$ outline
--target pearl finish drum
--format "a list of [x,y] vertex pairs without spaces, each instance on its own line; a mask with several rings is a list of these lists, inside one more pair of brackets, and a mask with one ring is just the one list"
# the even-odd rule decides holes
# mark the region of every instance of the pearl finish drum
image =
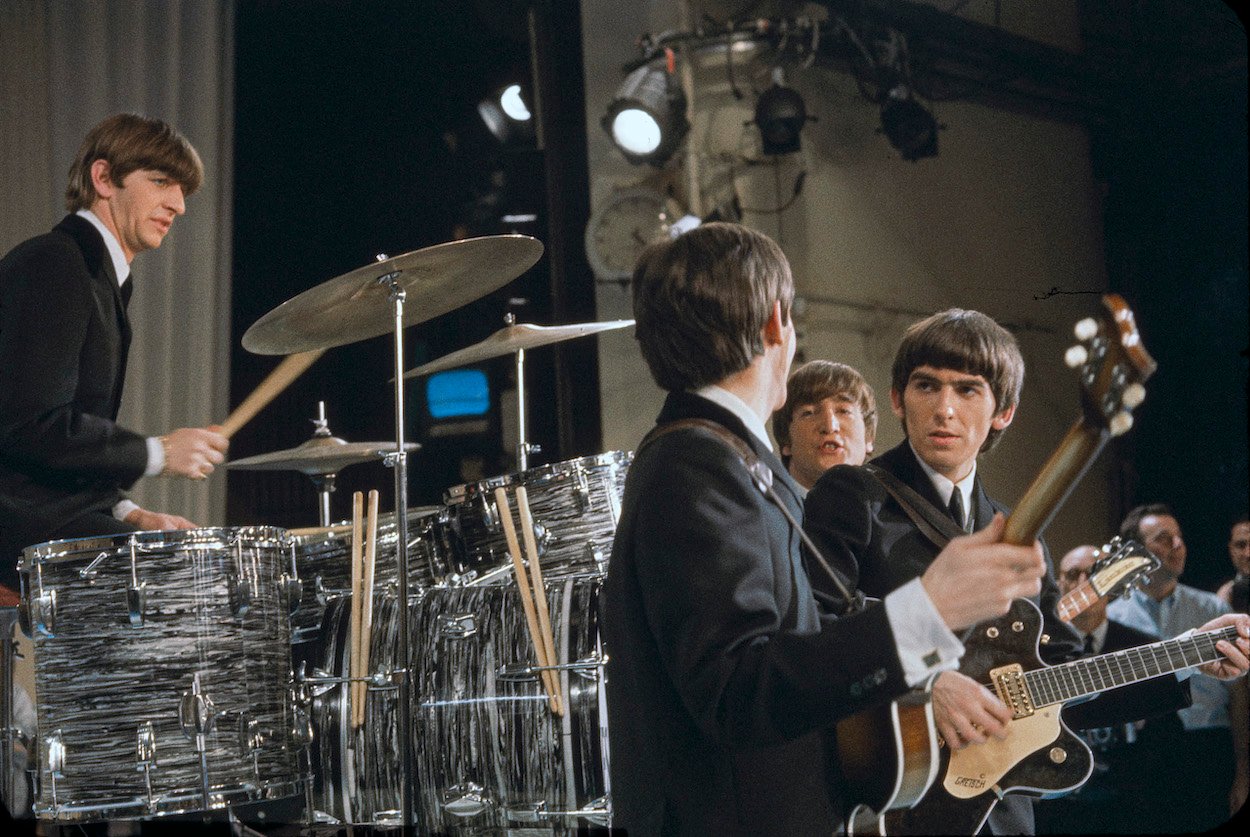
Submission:
[[37,817],[66,822],[145,817],[221,809],[244,803],[292,796],[300,791],[298,758],[301,747],[291,696],[290,608],[299,586],[291,576],[291,545],[284,529],[256,527],[201,529],[55,541],[27,548],[20,563],[25,619],[34,643],[38,730],[34,812]]
[[[495,487],[506,487],[510,496],[518,485],[526,487],[544,577],[554,578],[572,574],[600,573],[605,571],[619,515],[626,474],[633,452],[613,452],[536,467],[518,473],[454,487],[446,493],[448,523],[456,550],[453,583],[507,583],[512,579],[510,559],[494,494]],[[520,521],[513,506],[514,520]]]
[[[609,823],[607,719],[598,614],[599,576],[568,576],[546,584],[566,715],[553,716],[533,662],[534,657],[517,591],[511,586],[435,587],[410,600],[413,666],[415,777],[419,796],[417,833],[456,834],[503,833],[504,829],[531,828],[546,833],[571,833],[587,825]],[[316,805],[329,821],[397,825],[399,806],[395,686],[398,603],[394,596],[375,597],[371,661],[372,676],[363,728],[350,732],[345,684],[331,685],[314,701]],[[337,602],[328,613],[327,672],[343,681],[349,672],[348,631],[350,600]]]

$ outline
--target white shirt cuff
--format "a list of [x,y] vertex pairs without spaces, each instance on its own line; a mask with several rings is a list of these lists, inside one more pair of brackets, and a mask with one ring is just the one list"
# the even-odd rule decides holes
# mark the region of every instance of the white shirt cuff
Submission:
[[114,518],[120,521],[125,521],[126,516],[135,510],[140,508],[136,503],[128,499],[123,499],[114,505],[112,509],[112,514]]
[[887,617],[893,632],[905,679],[909,686],[918,687],[934,674],[957,668],[965,648],[942,620],[924,589],[920,579],[916,578],[887,595],[884,600]]
[[165,458],[164,447],[161,442],[159,437],[147,437],[146,441],[148,456],[148,461],[143,476],[154,476],[158,475],[163,471],[165,464]]

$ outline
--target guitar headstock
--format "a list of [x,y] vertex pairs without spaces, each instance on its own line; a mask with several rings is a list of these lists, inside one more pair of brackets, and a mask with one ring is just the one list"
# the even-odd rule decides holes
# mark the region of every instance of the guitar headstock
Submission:
[[1131,539],[1123,540],[1117,536],[1099,550],[1100,555],[1090,569],[1089,582],[1100,597],[1112,598],[1127,594],[1134,584],[1144,584],[1150,573],[1159,568],[1159,560],[1141,544]]
[[1112,435],[1121,435],[1132,426],[1132,412],[1145,398],[1144,383],[1156,369],[1157,364],[1144,347],[1136,327],[1133,312],[1119,294],[1109,293],[1102,297],[1103,307],[1096,316],[1084,319],[1077,323],[1074,330],[1079,343],[1071,347],[1065,355],[1065,361],[1070,367],[1078,368],[1086,423],[1101,430],[1106,429]]

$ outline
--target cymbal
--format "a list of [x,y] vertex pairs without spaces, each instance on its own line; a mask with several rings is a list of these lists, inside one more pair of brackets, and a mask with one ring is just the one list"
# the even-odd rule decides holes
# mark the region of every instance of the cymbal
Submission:
[[466,365],[509,354],[519,350],[533,348],[604,331],[622,328],[634,324],[634,320],[629,319],[557,326],[543,326],[528,324],[518,324],[506,326],[478,343],[403,373],[405,379]]
[[394,329],[394,310],[388,283],[378,283],[379,278],[396,273],[395,281],[406,293],[403,323],[407,327],[454,310],[501,287],[536,264],[543,251],[543,244],[529,236],[514,234],[471,238],[439,244],[378,261],[329,280],[288,300],[258,319],[241,338],[244,348],[256,354],[287,354],[339,346],[382,335]]
[[[337,437],[315,437],[297,447],[258,455],[225,463],[225,467],[243,470],[293,470],[312,476],[338,473],[344,467],[373,460],[379,460],[386,455],[395,451],[395,442],[371,442],[349,443]],[[416,443],[405,443],[405,451],[415,451],[421,446]]]

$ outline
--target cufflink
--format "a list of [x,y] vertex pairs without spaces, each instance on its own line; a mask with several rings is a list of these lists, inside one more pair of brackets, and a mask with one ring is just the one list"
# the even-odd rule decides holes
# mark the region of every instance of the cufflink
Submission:
[[927,668],[933,668],[941,664],[942,658],[938,651],[935,649],[922,656],[922,661]]

